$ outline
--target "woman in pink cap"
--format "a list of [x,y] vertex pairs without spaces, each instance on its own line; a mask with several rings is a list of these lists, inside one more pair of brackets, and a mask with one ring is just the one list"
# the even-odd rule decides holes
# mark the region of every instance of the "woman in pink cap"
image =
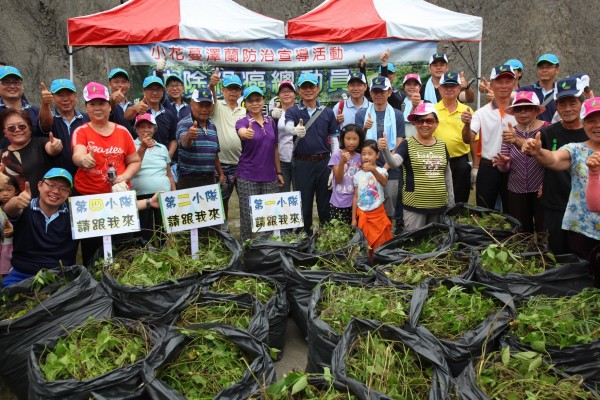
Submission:
[[600,166],[594,162],[595,156],[600,150],[600,97],[585,100],[581,110],[581,116],[585,132],[588,137],[587,141],[580,143],[569,143],[554,151],[541,148],[540,132],[533,138],[527,139],[522,148],[524,153],[534,158],[538,163],[547,168],[558,171],[563,170],[569,170],[571,175],[571,190],[562,223],[562,229],[568,231],[568,244],[569,250],[590,262],[590,269],[596,287],[600,287],[600,212],[590,210],[586,202],[586,188],[588,184],[588,174],[600,170]]
[[509,214],[519,220],[523,227],[523,231],[530,233],[544,231],[543,207],[540,201],[544,174],[544,168],[538,164],[532,159],[521,152],[521,147],[526,139],[535,137],[539,131],[550,123],[536,119],[545,109],[540,103],[536,93],[527,91],[521,91],[516,93],[511,105],[505,109],[506,113],[515,117],[517,124],[514,128],[509,121],[508,127],[503,133],[501,152],[492,159],[493,163],[501,172],[509,172],[508,181],[508,206]]
[[[109,121],[111,109],[109,102],[109,93],[107,87],[95,82],[90,82],[84,87],[83,94],[86,110],[91,121],[76,129],[72,134],[73,162],[78,168],[74,180],[74,186],[76,194],[86,195],[124,191],[129,189],[128,183],[139,171],[141,164],[140,158],[136,150],[132,136],[125,127]],[[89,264],[96,249],[102,245],[101,237],[82,240],[82,255],[84,263]]]

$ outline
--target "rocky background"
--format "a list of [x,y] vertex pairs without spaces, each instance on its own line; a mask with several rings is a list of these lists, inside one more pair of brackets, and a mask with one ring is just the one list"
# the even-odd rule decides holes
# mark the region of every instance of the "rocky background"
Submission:
[[[483,17],[483,32],[482,75],[488,78],[490,69],[510,58],[519,58],[525,65],[524,84],[535,81],[535,61],[539,55],[549,52],[555,53],[561,61],[561,77],[577,71],[590,74],[592,88],[597,87],[597,80],[600,76],[600,64],[593,61],[600,49],[598,38],[592,33],[600,16],[597,1],[572,0],[565,2],[553,0],[512,0],[507,1],[491,0],[429,0],[433,4],[455,11]],[[0,24],[2,35],[0,42],[0,61],[18,67],[24,75],[27,95],[31,102],[36,104],[40,102],[39,82],[43,81],[49,84],[54,79],[68,76],[68,58],[65,48],[67,41],[67,19],[110,9],[120,4],[121,0],[2,0],[3,6],[0,10]],[[76,51],[75,58],[75,83],[79,88],[91,80],[105,81],[108,69],[117,66],[128,66],[127,48],[83,48]],[[285,21],[305,13],[320,4],[320,0],[275,1],[271,0],[236,0],[242,5],[254,11]],[[449,55],[452,69],[458,71],[464,70],[469,79],[475,75],[478,43],[457,43],[441,42],[438,47]],[[340,24],[352,24],[352,21],[340,21]],[[361,18],[360,10],[356,10],[356,17]]]

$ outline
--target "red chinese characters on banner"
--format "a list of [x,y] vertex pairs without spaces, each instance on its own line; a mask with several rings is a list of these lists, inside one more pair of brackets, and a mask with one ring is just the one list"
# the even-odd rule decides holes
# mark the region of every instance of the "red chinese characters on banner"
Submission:
[[257,52],[255,49],[243,48],[242,51],[242,59],[244,63],[252,62],[256,62],[257,60]]
[[185,58],[183,48],[179,46],[172,46],[168,48],[169,52],[170,50],[169,57],[172,60],[179,61],[183,61]]
[[267,48],[261,48],[260,51],[261,58],[261,62],[274,62],[275,60],[275,55],[273,49]]
[[237,48],[226,48],[224,49],[225,53],[225,57],[224,61],[227,62],[231,62],[238,63],[239,61],[239,49]]
[[151,55],[154,60],[156,60],[163,59],[166,55],[167,57],[167,51],[166,53],[165,49],[158,45],[151,47]]
[[326,61],[326,51],[325,46],[321,46],[323,47],[313,47],[312,50],[313,57],[313,61]]
[[209,47],[205,49],[207,54],[207,61],[220,61],[222,57],[221,56],[221,49],[217,47]]
[[288,49],[281,49],[277,51],[278,57],[280,62],[292,62],[292,51]]
[[187,52],[188,50],[188,60],[191,61],[202,61],[203,59],[203,49],[200,47],[188,47]]
[[308,48],[298,48],[300,49],[295,49],[295,53],[296,59],[297,61],[306,62],[309,58],[310,57]]
[[333,61],[334,60],[343,60],[344,56],[343,49],[341,46],[330,46],[329,49],[329,59]]

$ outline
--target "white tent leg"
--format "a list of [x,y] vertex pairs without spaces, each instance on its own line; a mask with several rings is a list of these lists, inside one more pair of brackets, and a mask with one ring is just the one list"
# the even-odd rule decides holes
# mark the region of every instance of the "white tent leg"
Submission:
[[481,101],[480,96],[481,94],[478,89],[481,77],[482,69],[482,40],[479,41],[478,50],[478,69],[477,74],[478,72],[477,86],[476,91],[477,89],[477,107],[479,110]]
[[69,78],[73,83],[74,79],[74,64],[73,51],[73,47],[71,46],[69,46]]

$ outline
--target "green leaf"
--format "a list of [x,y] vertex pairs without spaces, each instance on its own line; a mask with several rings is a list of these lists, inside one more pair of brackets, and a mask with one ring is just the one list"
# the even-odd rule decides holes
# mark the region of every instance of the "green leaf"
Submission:
[[510,346],[507,346],[501,350],[501,356],[502,362],[504,365],[508,365],[510,361]]
[[293,395],[304,390],[307,387],[308,383],[307,378],[304,374],[297,382],[293,385],[291,393]]

